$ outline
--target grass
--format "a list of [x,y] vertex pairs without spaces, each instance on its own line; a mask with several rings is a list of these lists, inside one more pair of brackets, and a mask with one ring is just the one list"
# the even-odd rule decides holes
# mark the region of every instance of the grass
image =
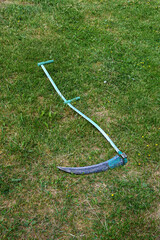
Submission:
[[[0,95],[1,100],[0,129],[0,168],[0,190],[1,194],[0,203],[1,212],[0,221],[0,233],[1,239],[122,239],[148,240],[159,239],[159,218],[160,214],[159,201],[159,99],[159,60],[160,46],[159,7],[160,1],[131,0],[105,1],[101,0],[83,1],[20,0],[16,1],[2,1],[0,7],[1,36],[0,57],[1,70]],[[120,149],[128,154],[128,165],[106,172],[84,176],[69,175],[57,170],[56,165],[71,166],[83,166],[102,162],[114,156],[115,152],[98,132],[88,123],[63,104],[37,63],[54,58],[54,64],[47,65],[47,69],[63,94],[68,99],[81,96],[81,101],[74,103],[77,108],[97,122],[111,137]]]

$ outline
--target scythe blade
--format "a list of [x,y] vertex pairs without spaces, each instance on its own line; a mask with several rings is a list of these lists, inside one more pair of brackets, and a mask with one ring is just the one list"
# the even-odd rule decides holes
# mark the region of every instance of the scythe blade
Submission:
[[82,175],[101,172],[120,166],[121,166],[125,164],[125,161],[119,156],[117,155],[111,159],[108,160],[104,162],[94,165],[82,167],[62,167],[58,166],[58,170],[59,169],[68,173],[74,173],[72,174]]

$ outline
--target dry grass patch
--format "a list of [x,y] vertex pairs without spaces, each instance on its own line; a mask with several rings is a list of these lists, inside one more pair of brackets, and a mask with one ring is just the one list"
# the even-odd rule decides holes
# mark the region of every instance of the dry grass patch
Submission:
[[140,177],[143,173],[140,171],[133,169],[132,169],[126,173],[127,174],[123,176],[126,178],[130,177],[131,179],[135,179]]
[[105,107],[103,107],[99,109],[94,110],[96,109],[93,109],[92,112],[92,117],[94,117],[98,118],[98,120],[102,121],[100,120],[105,119],[105,122],[112,122],[112,120],[109,113],[109,109],[108,111]]
[[160,180],[159,182],[160,176],[160,171],[158,170],[154,171],[156,172],[153,171],[151,176],[148,180],[148,183],[152,185],[154,190],[158,193],[159,193],[160,185]]
[[31,4],[31,2],[21,1],[11,0],[13,1],[1,0],[0,1],[1,2],[7,5],[11,4],[22,5],[29,6],[33,6],[34,5],[33,1]]
[[2,210],[6,208],[9,208],[7,209],[12,208],[16,205],[17,201],[18,200],[14,199],[7,200],[2,194],[1,198],[2,196],[2,200],[0,208]]
[[65,166],[70,166],[70,160],[69,162],[70,157],[65,155],[60,156],[56,157],[56,161],[58,166],[62,165]]
[[44,97],[43,96],[39,96],[38,98],[38,102],[42,105],[44,104]]
[[49,39],[56,41],[54,40],[60,37],[55,31],[54,33],[52,29],[49,29],[51,28],[47,25],[49,24],[45,24],[45,26],[43,23],[43,29],[42,27],[34,29],[32,29],[31,34],[32,34],[32,38],[41,39],[43,38],[41,37],[46,38],[49,40],[51,40]]
[[[6,168],[9,167],[14,167],[14,166],[18,167],[19,165],[19,163],[17,161],[17,156],[13,154],[11,155],[7,155],[5,152],[1,154],[0,159],[2,165],[4,165],[2,166]],[[22,172],[22,169],[21,170]]]
[[[158,220],[160,221],[160,203],[156,208],[154,212],[150,215],[149,214],[149,218],[153,219]],[[148,214],[147,213],[147,215],[148,215]]]
[[99,62],[95,62],[97,63],[93,63],[92,66],[93,70],[96,71],[101,71],[101,67],[103,66],[103,63]]
[[156,211],[155,218],[160,220],[160,205],[159,203],[157,210]]

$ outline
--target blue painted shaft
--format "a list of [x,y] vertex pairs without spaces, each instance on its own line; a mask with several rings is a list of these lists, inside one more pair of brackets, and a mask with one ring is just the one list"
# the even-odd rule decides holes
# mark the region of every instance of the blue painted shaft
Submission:
[[118,154],[119,152],[120,151],[110,138],[98,125],[84,114],[77,109],[69,103],[68,105],[75,111],[84,118],[88,121],[101,132],[101,134],[106,138],[104,139],[108,139],[107,140],[115,150]]
[[[69,103],[67,103],[70,107],[71,108],[80,115],[88,121],[96,128],[98,129],[105,138],[111,145],[115,150],[118,154],[120,151],[110,138],[98,125],[84,114],[77,109]],[[42,64],[41,66],[46,75],[50,81],[52,85],[56,91],[63,100],[65,102],[67,101],[63,95],[61,93],[54,82],[44,66]]]
[[67,101],[63,95],[61,93],[54,82],[49,74],[46,69],[42,64],[41,66],[46,75],[50,81],[52,85],[56,91],[63,100],[65,103]]

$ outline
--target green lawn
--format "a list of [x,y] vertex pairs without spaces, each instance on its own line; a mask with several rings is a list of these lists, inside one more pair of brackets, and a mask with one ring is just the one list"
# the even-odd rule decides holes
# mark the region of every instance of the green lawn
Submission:
[[[160,70],[159,66],[160,46],[160,0],[109,0],[59,0],[0,1],[0,97],[1,101],[0,114],[0,239],[83,239],[124,240],[159,240],[160,197],[159,192],[160,163],[159,158],[160,115],[159,108]],[[65,105],[52,86],[37,63],[54,58],[54,63],[45,66],[64,96],[68,99],[80,96],[81,100],[72,104],[97,123],[113,140],[120,149],[128,155],[128,162],[125,166],[101,173],[81,176],[71,175],[58,170],[56,166],[85,166],[99,163],[115,156],[115,152],[110,145],[95,128]]]

